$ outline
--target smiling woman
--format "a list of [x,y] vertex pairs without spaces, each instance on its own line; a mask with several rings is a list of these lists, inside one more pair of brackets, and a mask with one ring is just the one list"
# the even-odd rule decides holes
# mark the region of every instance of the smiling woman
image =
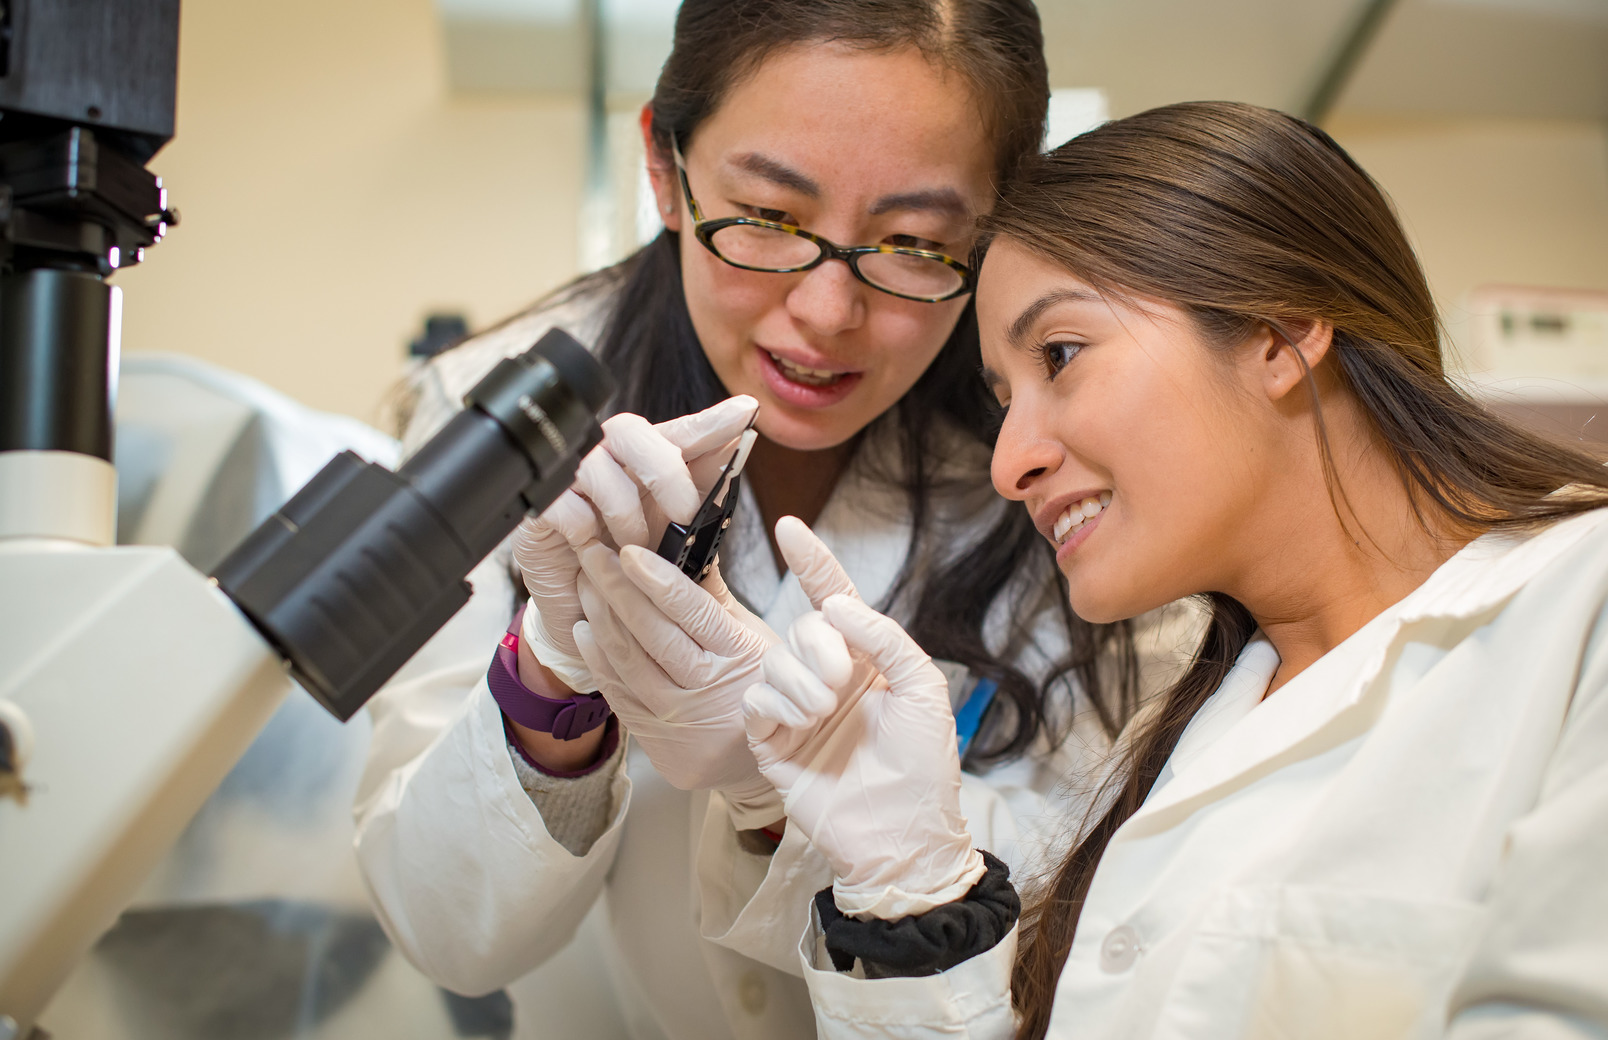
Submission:
[[[1279,112],[1223,102],[1162,107],[1105,125],[1027,164],[983,225],[991,237],[979,277],[978,313],[988,380],[1005,412],[991,471],[997,491],[1024,504],[1055,553],[1077,612],[1096,621],[1130,617],[1181,596],[1202,596],[1213,615],[1187,672],[1130,728],[1095,813],[1066,821],[1061,864],[1031,886],[1020,932],[1005,933],[1013,890],[949,822],[956,805],[933,673],[882,617],[836,598],[788,634],[802,664],[766,669],[769,688],[751,701],[750,733],[768,775],[789,789],[789,819],[828,851],[838,892],[862,873],[933,896],[916,916],[858,937],[864,978],[845,974],[843,924],[826,912],[800,949],[824,1037],[885,1037],[890,996],[904,1037],[1458,1038],[1597,1034],[1608,1028],[1608,892],[1600,882],[1608,836],[1608,481],[1602,460],[1526,433],[1485,410],[1445,377],[1430,289],[1386,198],[1323,131]],[[927,766],[894,834],[853,826],[889,782],[873,769],[885,757]],[[883,678],[826,713],[809,708],[811,682],[829,683],[845,646],[870,656]],[[887,870],[912,833],[927,837],[943,869]]]

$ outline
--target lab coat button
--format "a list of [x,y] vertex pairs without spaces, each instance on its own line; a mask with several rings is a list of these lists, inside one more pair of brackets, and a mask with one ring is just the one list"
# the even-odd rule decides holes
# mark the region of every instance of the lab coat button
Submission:
[[745,1011],[752,1015],[759,1016],[764,1010],[769,996],[765,980],[755,971],[748,971],[741,977],[738,987],[739,1002]]
[[1138,933],[1131,926],[1122,925],[1113,929],[1106,937],[1101,945],[1100,966],[1103,972],[1114,974],[1125,972],[1133,966],[1141,950]]

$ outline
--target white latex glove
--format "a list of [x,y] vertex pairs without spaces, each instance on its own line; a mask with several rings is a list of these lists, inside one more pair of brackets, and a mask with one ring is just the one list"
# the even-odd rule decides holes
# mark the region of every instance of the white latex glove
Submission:
[[[580,595],[587,620],[575,626],[574,637],[606,700],[661,774],[676,788],[720,790],[737,830],[766,827],[783,818],[782,798],[761,774],[748,745],[742,713],[742,696],[762,675],[764,653],[780,637],[730,595],[716,566],[701,587],[650,550],[628,545],[617,554],[598,544],[581,551]],[[813,604],[838,593],[857,597],[851,580],[826,548],[800,520],[788,516],[777,523],[777,543]]]
[[603,539],[614,545],[656,543],[668,519],[688,523],[702,502],[699,479],[707,486],[714,479],[702,470],[718,471],[758,406],[754,399],[741,394],[695,414],[653,425],[636,414],[620,413],[603,422],[604,440],[580,462],[575,483],[538,517],[527,517],[516,530],[512,549],[531,599],[522,623],[522,641],[529,645],[535,657],[573,691],[588,692],[598,688],[572,637],[573,627],[583,616],[575,581],[581,570],[576,549]]
[[833,867],[835,905],[848,916],[894,920],[962,898],[985,872],[985,864],[973,845],[960,805],[961,770],[946,678],[899,624],[854,598],[836,595],[789,627],[787,643],[773,646],[764,658],[765,681],[747,691],[744,706],[749,740],[760,769],[783,796],[789,825],[799,827]]

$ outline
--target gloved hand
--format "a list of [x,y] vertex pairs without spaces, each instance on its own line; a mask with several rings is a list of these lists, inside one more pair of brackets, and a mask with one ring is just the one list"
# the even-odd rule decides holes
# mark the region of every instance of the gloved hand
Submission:
[[580,569],[576,549],[604,539],[613,545],[656,544],[668,519],[688,523],[702,502],[698,479],[709,485],[714,477],[699,470],[718,471],[758,406],[753,398],[740,394],[698,413],[651,426],[640,416],[623,412],[603,422],[604,441],[582,460],[575,483],[538,517],[527,517],[516,530],[512,552],[531,598],[522,623],[522,638],[539,661],[576,693],[598,688],[573,639],[573,627],[583,616],[576,585]]
[[[742,694],[761,677],[765,650],[780,638],[730,594],[715,566],[701,587],[650,550],[628,545],[617,554],[599,544],[581,551],[580,595],[587,620],[575,626],[574,637],[606,700],[657,769],[673,787],[720,790],[737,830],[755,829],[773,824],[783,817],[782,799],[760,772],[749,749],[742,714]],[[852,582],[824,545],[797,518],[785,517],[776,526],[777,543],[813,604],[837,593],[857,597]]]
[[783,796],[789,825],[799,827],[834,868],[834,903],[845,915],[896,920],[962,898],[985,872],[985,863],[974,847],[959,804],[961,775],[954,721],[944,676],[899,624],[854,598],[836,595],[789,627],[787,642],[772,646],[763,661],[766,681],[749,689],[744,704],[748,737],[760,770]]

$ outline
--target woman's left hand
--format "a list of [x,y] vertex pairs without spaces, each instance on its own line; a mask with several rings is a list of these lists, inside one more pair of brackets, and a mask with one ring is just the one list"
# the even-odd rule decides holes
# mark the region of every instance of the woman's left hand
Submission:
[[[748,747],[742,708],[743,693],[761,679],[764,654],[780,637],[730,595],[716,566],[700,586],[650,550],[628,545],[618,553],[596,542],[580,552],[579,594],[586,621],[575,625],[574,637],[605,699],[663,777],[676,788],[719,790],[738,830],[768,827],[783,819],[782,799],[760,772]],[[851,580],[827,549],[800,520],[785,518],[777,524],[777,542],[811,602],[817,604],[836,593],[858,597]]]
[[834,903],[846,915],[896,920],[964,897],[986,870],[959,807],[961,776],[954,720],[945,677],[899,624],[855,598],[839,595],[825,599],[821,612],[804,615],[790,627],[786,644],[773,645],[764,658],[765,682],[750,688],[744,702],[748,738],[761,771],[783,796],[789,824],[800,828],[834,867]]

